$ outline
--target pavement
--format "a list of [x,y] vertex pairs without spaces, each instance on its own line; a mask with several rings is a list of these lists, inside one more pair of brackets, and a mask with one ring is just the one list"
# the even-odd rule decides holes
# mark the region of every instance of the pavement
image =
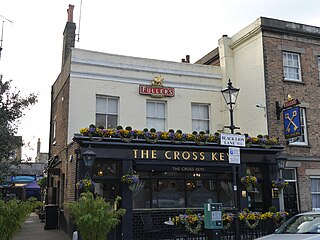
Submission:
[[38,215],[34,213],[31,213],[28,217],[25,222],[22,226],[20,232],[19,232],[14,236],[13,240],[66,240],[71,240],[71,237],[66,233],[62,230],[58,229],[50,229],[44,230],[45,222],[41,222]]

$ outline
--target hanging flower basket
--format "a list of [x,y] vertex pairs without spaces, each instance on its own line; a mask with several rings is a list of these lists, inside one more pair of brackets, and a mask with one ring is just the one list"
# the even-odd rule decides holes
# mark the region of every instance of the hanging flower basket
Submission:
[[251,186],[251,187],[255,185],[257,182],[257,178],[255,176],[251,175],[247,175],[241,178],[241,183],[247,187]]
[[80,180],[76,185],[77,189],[81,192],[93,192],[94,190],[95,182],[88,178],[87,178]]
[[272,188],[280,190],[284,188],[288,185],[288,182],[283,179],[274,179],[276,180],[272,180]]
[[121,178],[121,182],[126,183],[131,191],[133,191],[135,186],[139,181],[140,183],[139,175],[135,173],[128,173],[124,175]]

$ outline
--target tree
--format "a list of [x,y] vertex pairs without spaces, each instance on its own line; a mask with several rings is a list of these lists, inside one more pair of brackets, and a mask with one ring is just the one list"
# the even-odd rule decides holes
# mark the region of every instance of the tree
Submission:
[[37,102],[37,95],[32,93],[27,96],[21,96],[20,91],[15,88],[13,91],[11,88],[11,84],[12,80],[8,81],[3,81],[3,75],[0,75],[0,183],[4,181],[9,173],[10,175],[9,169],[11,165],[16,165],[18,162],[16,157],[14,153],[16,149],[22,146],[22,141],[21,137],[17,137],[18,127],[20,120],[24,115],[23,111],[33,105]]

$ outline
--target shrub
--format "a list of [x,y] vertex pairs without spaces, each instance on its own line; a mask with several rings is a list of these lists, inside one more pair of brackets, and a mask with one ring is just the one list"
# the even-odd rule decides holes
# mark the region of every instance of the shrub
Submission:
[[[106,202],[101,196],[94,197],[91,192],[85,192],[87,193],[82,193],[80,199],[73,203],[69,203],[70,210],[74,217],[77,228],[81,235],[82,240],[105,240],[108,233],[120,222],[120,218],[125,214],[125,209],[121,209],[115,210],[113,207],[114,205],[109,202]],[[120,201],[121,197],[117,197],[115,201],[115,205]]]

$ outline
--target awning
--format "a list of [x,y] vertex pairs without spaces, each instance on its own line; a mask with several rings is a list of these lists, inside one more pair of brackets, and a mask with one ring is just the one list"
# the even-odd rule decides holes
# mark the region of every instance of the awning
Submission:
[[29,183],[26,185],[27,190],[28,189],[40,189],[40,187],[36,181],[34,181]]

